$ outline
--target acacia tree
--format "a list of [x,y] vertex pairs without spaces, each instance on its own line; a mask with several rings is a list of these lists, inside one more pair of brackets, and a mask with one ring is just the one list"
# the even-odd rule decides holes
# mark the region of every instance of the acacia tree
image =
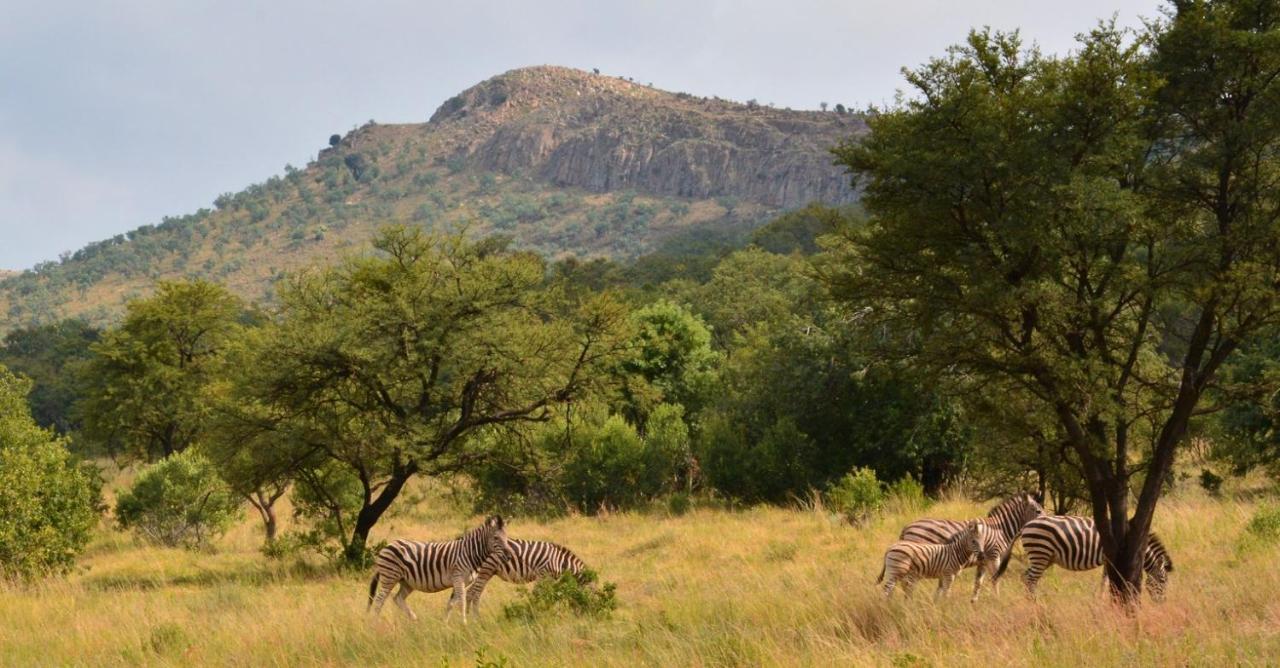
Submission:
[[1252,0],[1179,1],[1137,41],[1104,24],[1084,38],[1076,54],[1056,60],[1022,48],[1016,35],[973,33],[965,45],[906,75],[917,95],[874,117],[865,143],[843,145],[836,154],[866,184],[864,203],[875,219],[863,232],[844,235],[825,270],[837,293],[865,308],[866,321],[911,334],[890,348],[928,366],[1006,382],[1060,425],[1085,481],[1115,596],[1132,602],[1141,588],[1141,558],[1153,517],[1178,446],[1219,368],[1242,342],[1276,322],[1280,249],[1280,2]]
[[154,296],[129,302],[124,321],[91,347],[92,357],[81,369],[81,398],[77,408],[83,420],[83,435],[91,441],[105,445],[108,451],[142,459],[156,459],[185,450],[199,439],[211,414],[206,389],[216,378],[225,347],[238,333],[245,310],[242,302],[219,285],[203,281],[185,282],[160,282]]
[[548,419],[552,407],[591,391],[625,344],[626,311],[606,299],[571,304],[544,286],[545,263],[533,254],[508,252],[499,244],[467,241],[462,235],[434,236],[402,228],[382,230],[374,243],[378,255],[350,259],[337,268],[299,275],[282,290],[279,322],[261,335],[255,363],[247,365],[230,404],[241,407],[237,418],[275,436],[279,455],[293,462],[312,461],[335,464],[354,474],[361,484],[362,503],[352,525],[345,556],[352,562],[362,561],[369,532],[412,477],[464,470],[487,455],[468,438],[479,430]]

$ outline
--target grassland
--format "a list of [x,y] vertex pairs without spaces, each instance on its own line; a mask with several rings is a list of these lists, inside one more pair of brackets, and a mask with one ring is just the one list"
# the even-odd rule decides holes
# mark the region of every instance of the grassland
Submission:
[[[1076,574],[1051,569],[1038,602],[1025,600],[1017,580],[1024,566],[1015,561],[1002,590],[972,606],[966,599],[973,571],[967,571],[948,599],[934,605],[926,588],[911,601],[883,601],[874,584],[882,551],[913,512],[893,511],[867,527],[852,528],[820,510],[758,508],[739,511],[701,508],[676,518],[661,512],[558,519],[544,523],[515,519],[512,536],[554,539],[569,545],[618,588],[619,610],[607,621],[559,617],[528,623],[504,620],[501,607],[518,595],[516,587],[495,581],[486,594],[482,617],[466,625],[441,620],[447,594],[416,594],[408,600],[422,618],[411,623],[389,604],[378,621],[364,615],[366,576],[340,575],[316,565],[269,561],[260,555],[258,527],[248,516],[208,554],[144,547],[105,524],[73,576],[33,587],[11,586],[0,592],[0,665],[478,665],[476,656],[508,665],[653,666],[863,665],[926,666],[1274,665],[1280,661],[1280,547],[1250,543],[1243,528],[1260,504],[1247,496],[1216,501],[1189,487],[1178,491],[1160,508],[1156,524],[1177,561],[1168,600],[1127,615],[1096,597],[1098,572]],[[421,494],[382,526],[379,537],[449,538],[473,521],[437,495]],[[954,500],[934,505],[929,514],[955,517],[980,516],[988,504]]]

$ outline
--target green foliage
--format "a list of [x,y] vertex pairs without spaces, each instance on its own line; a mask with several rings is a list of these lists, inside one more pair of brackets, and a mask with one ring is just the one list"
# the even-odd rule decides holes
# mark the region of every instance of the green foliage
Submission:
[[100,331],[81,320],[64,320],[52,324],[15,329],[6,335],[0,345],[0,364],[31,379],[33,386],[28,398],[32,416],[37,424],[65,435],[80,427],[71,410],[78,393],[74,375],[77,367],[90,357],[90,346],[99,339]]
[[[662,300],[632,312],[631,321],[635,331],[631,354],[621,362],[629,414],[639,419],[647,415],[655,400],[679,404],[691,413],[696,413],[707,399],[715,383],[715,369],[720,357],[711,347],[711,333],[699,318],[674,302]],[[651,388],[657,390],[656,395],[647,391]]]
[[886,495],[883,484],[877,479],[875,471],[867,468],[857,468],[843,477],[827,489],[824,502],[832,509],[844,515],[850,523],[859,524],[865,522],[883,509],[886,501]]
[[607,619],[617,607],[616,594],[616,585],[612,583],[597,584],[598,578],[596,572],[587,569],[580,576],[569,573],[565,573],[556,578],[542,578],[529,590],[522,589],[520,599],[504,606],[504,615],[507,619],[532,623],[544,618],[567,613],[597,619]]
[[363,554],[367,533],[412,476],[471,470],[487,453],[471,449],[488,445],[483,432],[541,420],[556,406],[597,389],[622,348],[625,312],[609,298],[569,299],[545,287],[545,264],[533,254],[509,252],[504,241],[470,241],[464,235],[430,236],[416,230],[389,227],[374,241],[379,255],[354,257],[338,267],[297,277],[282,289],[281,321],[259,337],[229,402],[239,419],[281,443],[281,463],[307,461],[340,467],[360,481],[361,506],[351,526],[350,555]]
[[688,485],[691,465],[690,438],[681,407],[662,403],[651,412],[643,436],[620,415],[608,415],[601,407],[577,406],[567,424],[563,417],[547,424],[535,426],[519,439],[504,439],[513,444],[527,439],[528,447],[512,445],[492,449],[493,457],[485,464],[474,468],[478,494],[478,510],[541,514],[552,513],[570,506],[582,512],[593,513],[603,508],[626,509],[639,507],[660,496]]
[[1246,531],[1257,539],[1266,543],[1272,543],[1280,541],[1280,507],[1271,506],[1259,509],[1250,520],[1246,527]]
[[130,302],[124,322],[91,347],[93,356],[81,371],[82,399],[78,407],[83,420],[83,436],[92,443],[114,453],[121,453],[132,458],[152,460],[184,450],[200,439],[210,414],[210,402],[205,390],[216,380],[226,344],[240,332],[244,306],[222,286],[202,281],[158,283],[155,296]]
[[1202,488],[1211,495],[1216,496],[1220,494],[1223,478],[1212,471],[1208,469],[1202,469],[1201,473],[1199,477],[1199,482]]
[[917,480],[909,476],[904,476],[897,481],[887,486],[886,493],[886,505],[902,511],[920,511],[926,509],[930,504],[930,500],[926,497],[924,486]]
[[205,457],[192,449],[171,455],[145,468],[130,487],[119,495],[115,511],[116,517],[122,528],[132,530],[145,540],[160,545],[193,549],[207,546],[210,541],[224,533],[239,516],[240,500],[218,476],[216,469]]
[[31,384],[0,366],[0,577],[31,578],[68,571],[78,553],[84,548],[99,517],[100,481],[95,470],[72,459],[67,450],[67,442],[36,425],[32,419],[25,399]]
[[821,236],[834,233],[849,225],[856,214],[853,208],[837,208],[815,203],[800,209],[788,212],[771,221],[751,234],[750,240],[752,244],[770,253],[785,254],[798,253],[804,255],[811,255],[819,250],[817,239]]

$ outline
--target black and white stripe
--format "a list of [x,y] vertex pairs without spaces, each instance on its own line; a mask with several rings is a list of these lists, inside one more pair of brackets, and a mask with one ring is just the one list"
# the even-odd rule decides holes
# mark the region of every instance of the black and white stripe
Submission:
[[475,578],[467,588],[468,608],[475,608],[489,580],[495,575],[505,581],[515,584],[526,584],[544,577],[557,577],[565,573],[571,573],[581,578],[586,568],[585,563],[570,550],[553,542],[509,539],[508,550],[502,555],[494,554],[478,568]]
[[981,549],[985,534],[990,530],[982,520],[971,520],[942,545],[937,544],[906,541],[895,542],[885,553],[883,569],[876,582],[884,582],[885,597],[890,597],[897,582],[902,582],[904,592],[909,598],[916,582],[923,578],[936,578],[940,580],[935,598],[945,595],[955,577],[975,556]]
[[497,515],[489,518],[480,526],[451,541],[437,542],[420,542],[402,539],[393,541],[379,551],[374,561],[374,574],[369,586],[369,609],[378,614],[390,591],[399,583],[400,587],[394,601],[411,619],[417,619],[405,600],[412,591],[437,592],[452,587],[453,591],[446,608],[446,621],[456,601],[461,605],[464,623],[467,617],[465,590],[468,578],[492,555],[506,553],[508,542],[503,519]]
[[[1029,594],[1034,595],[1037,584],[1048,568],[1055,564],[1072,571],[1092,570],[1103,565],[1104,557],[1100,535],[1096,530],[1093,519],[1079,516],[1045,516],[1028,523],[1023,529],[1022,542],[1029,564],[1022,578]],[[1163,600],[1166,591],[1169,572],[1173,571],[1173,563],[1167,549],[1156,534],[1151,532],[1143,556],[1143,564],[1152,598],[1157,601]]]
[[[1013,544],[1023,527],[1030,521],[1043,515],[1042,504],[1031,494],[1022,494],[1008,498],[990,510],[983,522],[987,527],[980,550],[965,567],[977,565],[973,598],[977,598],[983,580],[988,576],[998,593],[999,578],[1007,567]],[[899,540],[930,544],[941,544],[946,542],[966,525],[966,521],[939,519],[920,519],[906,526],[900,533]]]

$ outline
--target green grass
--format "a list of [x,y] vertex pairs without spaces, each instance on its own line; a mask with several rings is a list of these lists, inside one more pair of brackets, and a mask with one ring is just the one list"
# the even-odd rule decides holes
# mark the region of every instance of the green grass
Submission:
[[[367,574],[336,575],[327,569],[270,562],[258,554],[258,527],[247,518],[209,554],[150,548],[105,527],[83,558],[80,571],[63,580],[0,591],[0,665],[477,665],[477,658],[514,666],[999,665],[1275,665],[1280,659],[1280,570],[1275,567],[1280,547],[1269,542],[1238,550],[1258,501],[1213,500],[1188,488],[1161,505],[1156,523],[1177,564],[1165,604],[1145,604],[1131,617],[1096,597],[1098,574],[1049,570],[1036,603],[1024,599],[1018,579],[1024,566],[1015,561],[998,595],[985,594],[976,606],[967,601],[973,571],[966,571],[949,598],[934,606],[928,586],[911,601],[884,601],[874,584],[882,552],[911,513],[894,513],[855,529],[820,511],[761,508],[735,512],[699,508],[679,517],[627,513],[550,521],[512,520],[511,536],[559,541],[577,551],[603,579],[617,584],[618,610],[607,620],[558,616],[529,623],[503,619],[502,607],[518,598],[517,588],[496,580],[486,591],[480,619],[442,621],[447,594],[415,594],[408,599],[422,619],[411,623],[390,603],[376,621],[364,615]],[[400,511],[374,537],[448,538],[476,520],[438,511],[439,499],[422,498],[419,507]],[[931,516],[979,516],[989,504],[949,501],[930,508]]]

